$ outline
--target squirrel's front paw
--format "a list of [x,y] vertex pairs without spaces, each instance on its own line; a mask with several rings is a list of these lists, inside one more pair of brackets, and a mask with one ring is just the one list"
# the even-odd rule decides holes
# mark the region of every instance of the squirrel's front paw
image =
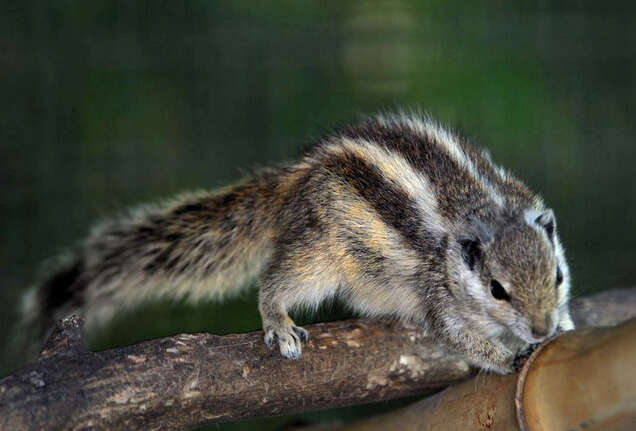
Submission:
[[535,344],[530,344],[521,349],[517,352],[513,361],[513,367],[515,371],[520,371],[524,364],[534,351],[541,343],[537,343]]
[[275,328],[273,327],[265,328],[265,332],[264,341],[267,347],[272,348],[275,341],[278,340],[280,351],[282,356],[289,359],[299,359],[302,355],[302,348],[301,343],[308,341],[308,332],[301,327],[293,325]]

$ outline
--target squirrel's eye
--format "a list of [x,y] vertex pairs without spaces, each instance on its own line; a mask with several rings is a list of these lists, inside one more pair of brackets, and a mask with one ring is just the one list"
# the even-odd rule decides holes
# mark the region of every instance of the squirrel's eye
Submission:
[[503,300],[510,301],[510,297],[506,291],[503,287],[498,281],[492,279],[491,284],[491,293],[495,299],[499,300]]
[[556,285],[557,287],[561,285],[563,281],[563,275],[560,267],[558,266],[557,265],[556,276]]

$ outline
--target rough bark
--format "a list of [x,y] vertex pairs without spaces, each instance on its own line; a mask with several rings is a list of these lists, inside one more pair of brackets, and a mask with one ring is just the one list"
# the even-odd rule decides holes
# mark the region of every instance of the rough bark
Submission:
[[[469,377],[473,372],[463,360],[414,329],[361,320],[353,320],[316,324],[307,327],[311,335],[300,361],[283,360],[279,354],[264,347],[261,332],[221,336],[206,334],[184,334],[99,352],[86,351],[82,346],[79,319],[72,318],[62,321],[46,345],[39,360],[26,366],[0,381],[0,429],[19,429],[186,429],[205,424],[262,416],[268,416],[389,399],[443,387]],[[636,289],[612,291],[573,301],[574,318],[579,324],[616,323],[636,315]]]

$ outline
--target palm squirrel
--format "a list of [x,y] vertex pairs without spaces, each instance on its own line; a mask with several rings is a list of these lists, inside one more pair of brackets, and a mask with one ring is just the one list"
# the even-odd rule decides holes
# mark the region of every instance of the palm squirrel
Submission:
[[422,328],[479,367],[501,373],[511,372],[517,349],[574,327],[568,309],[570,277],[562,246],[558,238],[554,214],[530,188],[493,163],[488,153],[477,149],[466,138],[423,115],[398,113],[371,117],[327,135],[307,151],[296,163],[261,171],[224,190],[186,194],[157,205],[142,206],[124,216],[98,225],[63,267],[24,297],[25,317],[45,328],[67,314],[80,312],[86,319],[86,330],[104,323],[119,310],[146,299],[160,297],[185,298],[192,302],[208,299],[222,299],[258,279],[259,305],[266,345],[277,344],[284,358],[298,359],[308,334],[288,316],[289,310],[299,306],[315,310],[323,300],[336,297],[363,316],[395,318]]

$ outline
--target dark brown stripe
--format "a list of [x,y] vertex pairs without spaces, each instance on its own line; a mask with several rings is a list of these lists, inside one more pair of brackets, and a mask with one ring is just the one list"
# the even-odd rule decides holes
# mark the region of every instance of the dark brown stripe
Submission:
[[343,244],[346,251],[360,266],[362,273],[372,278],[376,278],[381,277],[386,274],[385,266],[388,262],[387,257],[382,254],[379,250],[374,250],[368,247],[361,238],[354,236],[356,235],[346,234],[337,239]]
[[325,167],[338,176],[343,178],[363,198],[372,206],[386,224],[392,227],[402,235],[406,242],[419,252],[428,254],[436,244],[435,238],[425,230],[423,220],[413,200],[398,186],[386,178],[378,168],[359,157],[346,152],[339,155],[328,158],[324,161]]
[[423,172],[426,176],[436,196],[439,210],[442,216],[452,219],[462,218],[468,216],[466,212],[476,208],[485,208],[489,198],[486,192],[476,180],[464,169],[444,150],[436,143],[412,131],[409,127],[397,123],[388,126],[381,124],[374,119],[361,125],[347,128],[342,131],[343,135],[356,139],[364,139],[382,146],[400,155],[410,163],[416,171]]
[[306,247],[311,247],[313,242],[322,232],[324,227],[316,208],[316,203],[314,195],[321,185],[325,181],[316,170],[309,170],[299,178],[295,182],[287,191],[278,220],[281,224],[280,229],[280,233],[277,239],[278,244],[286,248],[294,244],[297,245],[304,243]]

